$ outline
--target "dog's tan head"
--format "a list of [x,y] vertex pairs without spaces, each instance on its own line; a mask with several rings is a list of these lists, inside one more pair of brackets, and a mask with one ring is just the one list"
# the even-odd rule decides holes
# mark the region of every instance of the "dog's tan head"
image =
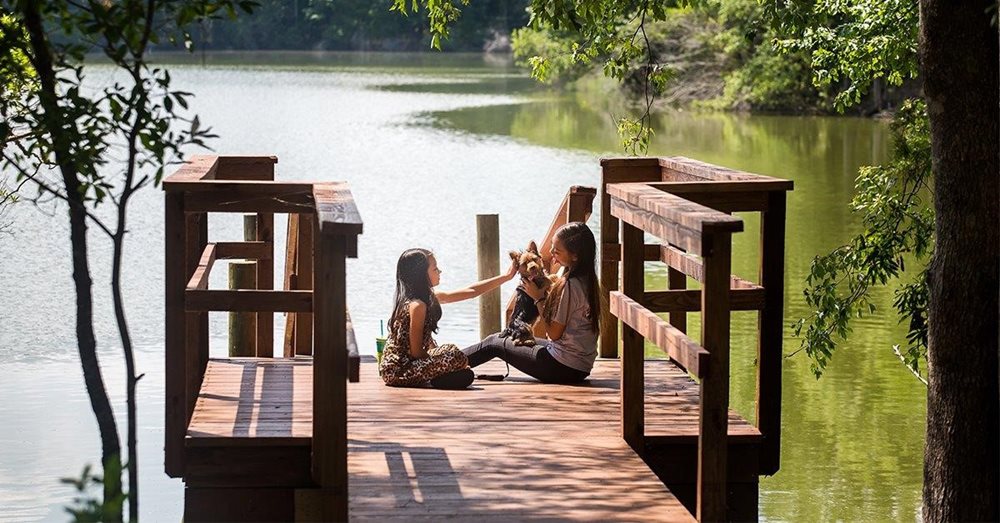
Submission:
[[530,241],[525,251],[510,251],[510,258],[517,264],[519,273],[522,277],[537,282],[543,280],[547,276],[543,260],[534,241]]

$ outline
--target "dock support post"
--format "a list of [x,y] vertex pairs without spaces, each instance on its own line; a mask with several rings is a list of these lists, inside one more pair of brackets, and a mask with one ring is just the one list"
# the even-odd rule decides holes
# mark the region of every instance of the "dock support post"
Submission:
[[[229,340],[228,353],[230,357],[253,357],[257,355],[257,315],[253,312],[241,312],[231,311],[229,315]],[[233,290],[242,289],[256,289],[257,266],[255,262],[243,260],[234,260],[229,263],[229,288]]]
[[[497,214],[480,214],[476,216],[477,242],[478,279],[482,280],[499,275],[500,271],[499,244],[499,220]],[[479,323],[481,339],[500,331],[501,324],[500,317],[500,290],[498,288],[479,296]]]
[[[253,357],[257,355],[259,339],[258,334],[258,313],[252,312],[234,312],[229,312],[229,338],[228,353],[230,357]],[[228,283],[229,289],[257,289],[259,265],[262,261],[239,260],[229,262]],[[257,215],[247,213],[243,218],[243,241],[255,241],[258,233],[258,222]]]

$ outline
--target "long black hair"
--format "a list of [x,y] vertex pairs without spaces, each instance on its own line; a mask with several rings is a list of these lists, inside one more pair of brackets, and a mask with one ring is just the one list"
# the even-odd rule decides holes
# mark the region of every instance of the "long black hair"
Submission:
[[390,328],[395,325],[395,320],[404,312],[407,302],[415,300],[419,300],[425,303],[429,309],[427,315],[431,332],[437,332],[442,312],[440,304],[436,298],[431,287],[428,274],[432,252],[426,249],[418,248],[405,250],[401,255],[397,263],[396,278],[396,285],[393,310],[389,322]]
[[549,295],[543,308],[543,315],[548,322],[554,315],[566,282],[571,278],[576,279],[584,283],[588,291],[588,303],[590,310],[589,320],[595,332],[600,331],[600,321],[602,312],[600,284],[596,272],[596,242],[592,231],[583,222],[570,222],[557,229],[555,236],[570,254],[575,255],[577,259],[576,263],[565,273],[563,278],[555,284]]

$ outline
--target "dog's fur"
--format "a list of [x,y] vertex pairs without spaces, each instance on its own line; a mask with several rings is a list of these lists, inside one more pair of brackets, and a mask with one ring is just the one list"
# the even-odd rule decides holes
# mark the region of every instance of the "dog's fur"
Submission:
[[[511,337],[516,345],[523,345],[530,346],[535,344],[532,327],[539,317],[538,309],[533,300],[520,285],[516,290],[517,296],[511,318],[506,328],[500,333],[499,338]],[[546,293],[553,282],[554,277],[548,274],[535,242],[531,241],[525,251],[510,251],[511,260],[518,265],[518,272],[522,278],[531,281]]]

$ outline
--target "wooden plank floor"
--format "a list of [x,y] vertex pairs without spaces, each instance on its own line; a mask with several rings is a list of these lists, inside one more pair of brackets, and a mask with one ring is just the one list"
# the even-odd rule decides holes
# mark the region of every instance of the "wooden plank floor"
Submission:
[[[361,364],[361,382],[348,384],[350,501],[351,519],[462,520],[691,520],[689,513],[620,437],[619,418],[618,360],[599,360],[590,379],[583,385],[543,385],[515,371],[505,382],[478,381],[467,391],[391,388],[383,385],[372,360]],[[309,359],[211,360],[188,434],[188,445],[308,445],[311,432],[311,365]],[[646,365],[647,435],[690,437],[697,434],[697,387],[685,374],[666,361],[649,361]],[[730,436],[757,438],[760,433],[740,417],[731,414]],[[503,372],[503,364],[490,363],[476,371]]]

